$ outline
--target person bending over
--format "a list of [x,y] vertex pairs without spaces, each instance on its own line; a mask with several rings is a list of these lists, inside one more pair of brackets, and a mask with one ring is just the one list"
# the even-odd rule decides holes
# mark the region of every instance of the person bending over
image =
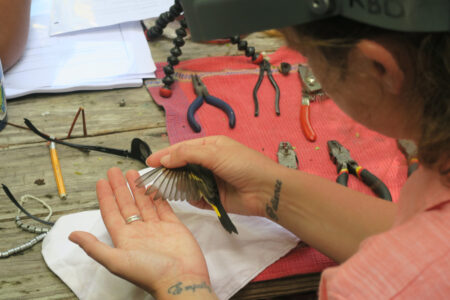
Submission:
[[[418,146],[421,167],[407,180],[401,192],[398,205],[347,188],[324,178],[283,167],[262,154],[224,136],[215,136],[192,140],[173,145],[150,156],[146,162],[151,166],[181,167],[187,163],[199,164],[211,170],[216,175],[223,205],[228,212],[272,218],[265,211],[273,196],[279,194],[274,220],[298,236],[304,241],[341,264],[323,272],[319,293],[322,299],[385,299],[390,298],[438,299],[450,295],[450,57],[450,37],[448,32],[428,33],[407,33],[388,30],[338,17],[290,27],[283,31],[290,45],[308,58],[308,63],[324,89],[342,110],[355,120],[369,128],[390,137],[414,140]],[[97,194],[103,218],[115,247],[107,246],[88,233],[74,231],[69,238],[81,246],[88,254],[115,274],[144,288],[159,299],[215,299],[204,257],[194,237],[175,215],[167,202],[146,197],[143,189],[136,188],[134,182],[138,175],[136,171],[128,171],[125,179],[118,167],[108,170],[108,179],[97,182]],[[194,293],[185,292],[182,296],[171,293],[180,282],[184,285],[203,286]],[[126,225],[125,219],[138,213],[143,219]],[[135,197],[134,201],[126,185],[127,179]]]

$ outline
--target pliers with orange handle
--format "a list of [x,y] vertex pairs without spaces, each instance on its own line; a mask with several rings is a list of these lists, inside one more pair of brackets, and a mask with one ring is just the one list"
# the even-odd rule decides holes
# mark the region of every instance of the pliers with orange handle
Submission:
[[326,99],[326,94],[324,93],[320,84],[316,79],[310,68],[306,65],[300,64],[298,70],[300,77],[302,85],[302,100],[300,112],[300,121],[302,130],[305,136],[309,141],[313,142],[316,140],[317,136],[311,124],[310,117],[310,102],[318,100]]

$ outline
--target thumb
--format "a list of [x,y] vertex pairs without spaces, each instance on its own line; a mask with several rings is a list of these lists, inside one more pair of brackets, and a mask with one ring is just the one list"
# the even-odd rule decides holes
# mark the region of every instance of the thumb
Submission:
[[85,253],[96,261],[108,268],[114,261],[118,259],[116,253],[115,249],[98,240],[95,236],[86,232],[76,231],[69,234],[69,240],[78,245],[83,249]]

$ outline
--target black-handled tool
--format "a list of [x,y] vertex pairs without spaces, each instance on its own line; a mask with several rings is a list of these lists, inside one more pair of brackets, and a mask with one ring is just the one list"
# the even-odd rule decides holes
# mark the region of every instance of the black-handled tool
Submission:
[[267,76],[268,78],[275,90],[276,95],[275,96],[275,111],[277,115],[280,115],[279,98],[280,100],[280,91],[279,87],[273,77],[271,69],[271,65],[267,59],[263,59],[263,60],[260,64],[260,70],[258,80],[255,86],[253,91],[253,95],[255,110],[254,115],[257,116],[259,115],[259,105],[258,96],[257,94],[260,87],[263,79],[264,77],[264,73],[267,72]]
[[336,182],[342,185],[347,186],[348,181],[349,173],[356,176],[365,184],[379,197],[392,202],[392,198],[388,188],[381,180],[369,171],[365,169],[352,159],[348,150],[338,142],[334,140],[327,141],[330,157],[333,162],[337,167],[338,176]]
[[201,132],[201,127],[195,118],[195,113],[201,106],[205,102],[218,108],[225,112],[227,114],[229,121],[229,127],[234,128],[236,123],[236,119],[235,114],[233,110],[229,104],[222,100],[209,94],[209,93],[206,87],[198,76],[199,75],[192,75],[192,81],[197,98],[192,102],[188,108],[187,115],[187,119],[190,126],[194,132]]

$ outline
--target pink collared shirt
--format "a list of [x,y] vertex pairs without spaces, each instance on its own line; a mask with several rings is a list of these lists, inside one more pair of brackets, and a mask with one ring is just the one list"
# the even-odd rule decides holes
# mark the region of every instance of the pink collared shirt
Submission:
[[393,227],[388,231],[368,238],[362,242],[357,253],[340,266],[327,269],[323,272],[319,292],[319,299],[450,299],[450,188],[444,185],[441,181],[438,174],[420,167],[407,181],[401,191],[397,215]]

